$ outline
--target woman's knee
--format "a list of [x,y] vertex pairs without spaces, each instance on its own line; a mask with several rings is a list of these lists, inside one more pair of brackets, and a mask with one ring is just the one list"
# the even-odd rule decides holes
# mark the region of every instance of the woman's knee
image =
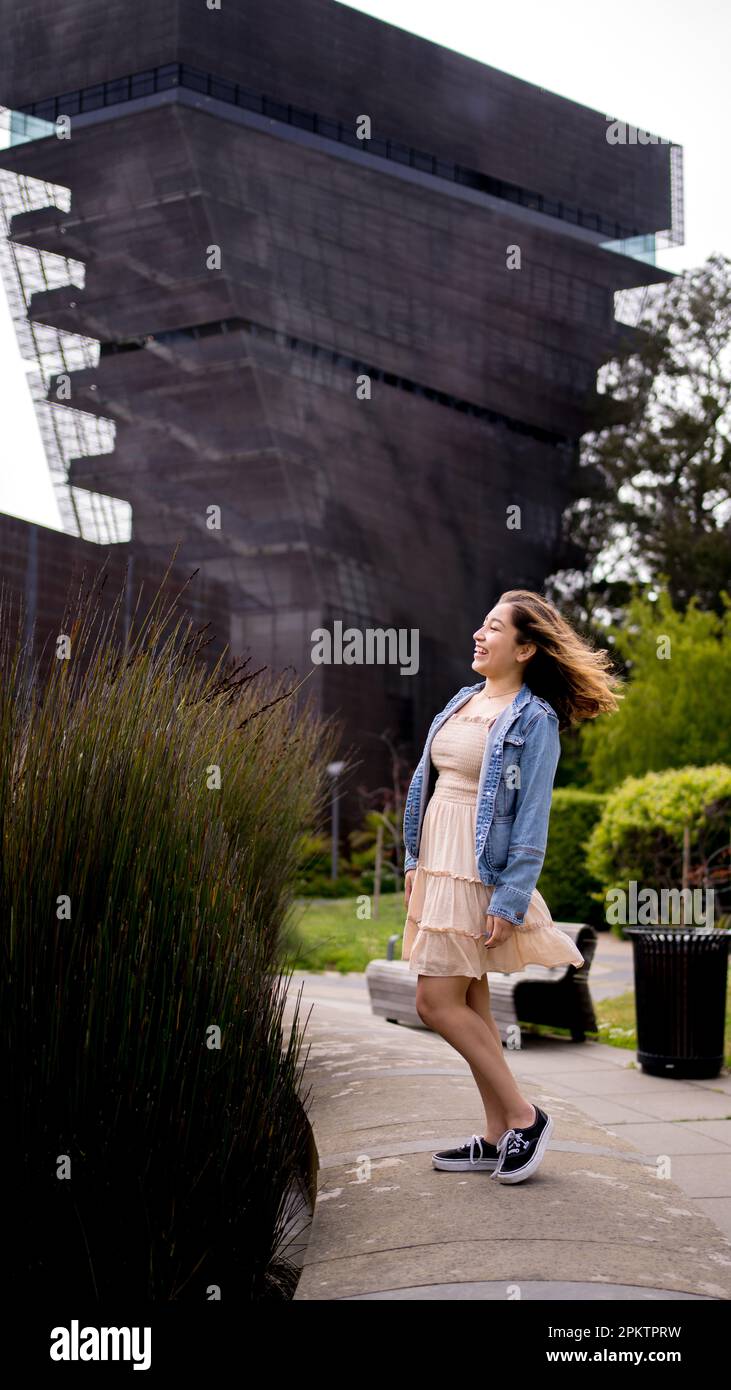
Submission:
[[416,999],[415,1004],[417,1013],[422,1021],[433,1026],[444,1011],[466,1002],[466,990],[468,982],[460,977],[432,977],[419,975],[417,979]]
[[434,1017],[434,1005],[429,992],[428,988],[422,987],[420,980],[417,984],[416,999],[415,1004],[417,1013],[422,1022],[427,1023]]

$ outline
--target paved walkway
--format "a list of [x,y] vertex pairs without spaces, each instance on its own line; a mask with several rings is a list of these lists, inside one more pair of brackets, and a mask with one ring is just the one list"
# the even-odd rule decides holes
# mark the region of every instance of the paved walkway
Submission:
[[[287,1002],[288,1025],[300,986],[299,1027],[305,1029],[305,1091],[311,1088],[308,1110],[320,1161],[317,1204],[296,1299],[486,1299],[529,1298],[604,1299],[731,1298],[731,1076],[688,1082],[648,1076],[638,1069],[634,1051],[526,1035],[522,1051],[505,1053],[524,1093],[552,1113],[555,1132],[538,1174],[521,1185],[500,1185],[485,1173],[447,1174],[431,1168],[430,1152],[482,1132],[483,1111],[468,1064],[442,1038],[426,1029],[392,1024],[372,1014],[364,975],[309,974],[293,976]],[[631,984],[632,962],[626,944],[601,935],[591,983],[595,997],[620,992]]]

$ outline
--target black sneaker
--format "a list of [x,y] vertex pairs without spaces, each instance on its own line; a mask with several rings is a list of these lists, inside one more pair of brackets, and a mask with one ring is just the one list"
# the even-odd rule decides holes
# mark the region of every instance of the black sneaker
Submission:
[[497,1147],[478,1135],[473,1136],[461,1146],[448,1150],[438,1151],[432,1154],[432,1164],[435,1169],[450,1171],[492,1171],[497,1167],[499,1156]]
[[553,1122],[550,1116],[535,1104],[536,1118],[533,1126],[522,1129],[509,1129],[500,1138],[498,1142],[499,1161],[492,1174],[492,1178],[505,1183],[517,1183],[533,1175],[545,1154],[553,1127]]

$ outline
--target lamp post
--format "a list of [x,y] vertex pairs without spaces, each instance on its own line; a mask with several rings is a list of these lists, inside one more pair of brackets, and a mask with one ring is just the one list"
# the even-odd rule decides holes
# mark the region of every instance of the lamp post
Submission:
[[338,870],[338,845],[339,823],[339,795],[337,787],[337,779],[345,767],[345,761],[336,761],[327,765],[327,772],[332,779],[331,800],[331,877],[333,881],[337,878]]

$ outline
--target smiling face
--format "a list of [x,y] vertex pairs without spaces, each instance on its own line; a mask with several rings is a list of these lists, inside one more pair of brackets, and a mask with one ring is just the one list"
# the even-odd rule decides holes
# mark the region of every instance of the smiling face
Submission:
[[512,609],[510,603],[498,604],[487,614],[483,623],[473,634],[475,644],[472,668],[493,683],[505,684],[509,680],[512,685],[519,686],[523,682],[527,661],[536,649],[533,643],[518,645],[518,635],[512,620]]

